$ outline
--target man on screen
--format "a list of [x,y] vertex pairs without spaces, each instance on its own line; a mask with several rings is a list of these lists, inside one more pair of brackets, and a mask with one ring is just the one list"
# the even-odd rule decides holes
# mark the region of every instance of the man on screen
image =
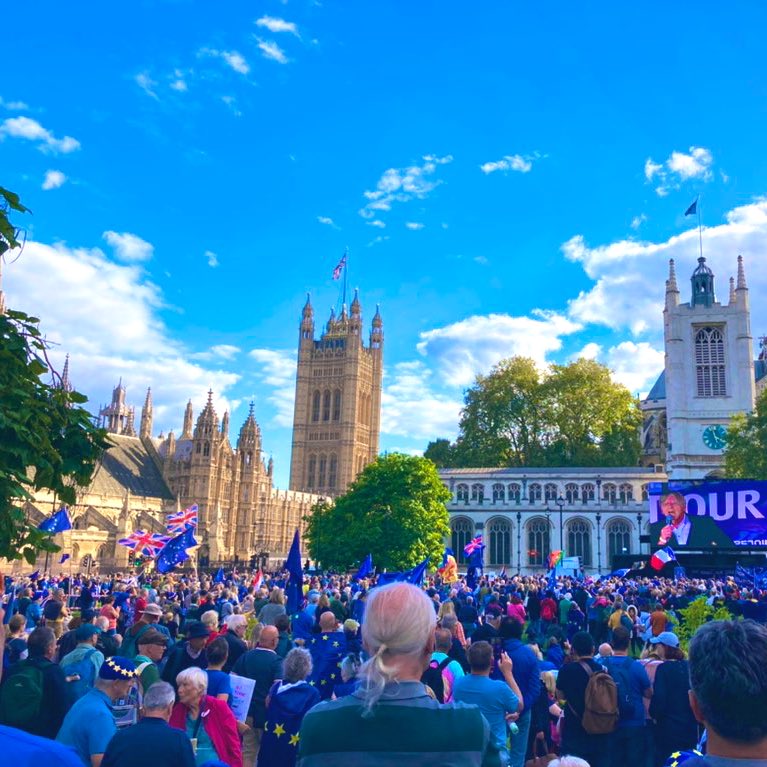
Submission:
[[707,516],[691,516],[687,514],[685,498],[680,492],[672,491],[661,496],[658,522],[652,524],[650,530],[653,543],[658,546],[669,546],[673,549],[678,548],[705,548],[713,546],[724,547],[732,547],[732,541],[720,528],[714,520]]

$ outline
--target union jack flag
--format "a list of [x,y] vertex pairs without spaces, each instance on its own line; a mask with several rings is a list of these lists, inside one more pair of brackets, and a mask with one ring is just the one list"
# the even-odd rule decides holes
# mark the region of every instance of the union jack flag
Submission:
[[343,271],[346,266],[347,260],[347,254],[345,251],[342,257],[337,265],[334,269],[332,275],[333,280],[339,280]]
[[481,534],[474,538],[468,543],[464,546],[464,555],[469,556],[479,549],[483,547],[483,540]]
[[168,532],[175,535],[182,533],[189,528],[196,528],[198,524],[198,505],[195,504],[182,511],[179,511],[167,516],[167,526]]
[[153,557],[157,555],[171,538],[168,536],[155,533],[146,533],[140,529],[130,534],[127,538],[118,540],[119,544],[131,549],[148,557]]

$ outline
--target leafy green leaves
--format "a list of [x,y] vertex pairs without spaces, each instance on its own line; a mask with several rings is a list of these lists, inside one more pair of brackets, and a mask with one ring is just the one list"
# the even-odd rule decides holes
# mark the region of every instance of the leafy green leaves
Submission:
[[728,430],[725,457],[725,472],[727,477],[767,480],[767,388],[757,398],[755,411],[749,415],[739,414],[732,418]]

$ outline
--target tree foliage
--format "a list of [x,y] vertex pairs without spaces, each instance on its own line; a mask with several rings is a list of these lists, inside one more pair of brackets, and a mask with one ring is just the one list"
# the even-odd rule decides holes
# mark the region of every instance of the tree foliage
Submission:
[[739,414],[733,417],[728,428],[727,443],[724,468],[727,477],[767,480],[767,388],[757,398],[755,410],[750,414]]
[[311,558],[321,562],[323,567],[344,570],[352,569],[370,552],[377,567],[398,570],[411,568],[429,556],[433,564],[440,561],[444,548],[444,541],[450,531],[446,503],[452,496],[439,478],[434,463],[424,458],[394,453],[382,456],[366,467],[345,494],[330,502],[318,502],[308,520],[307,536]]
[[543,372],[530,358],[514,357],[502,361],[486,375],[479,375],[465,394],[458,439],[452,445],[438,439],[427,447],[425,454],[441,467],[512,466],[524,467],[636,465],[640,454],[639,429],[641,415],[637,402],[625,387],[612,381],[609,369],[593,360],[580,359],[567,365],[552,365]]
[[679,637],[682,648],[687,652],[691,639],[700,627],[711,620],[733,620],[733,616],[727,608],[723,606],[716,607],[708,605],[705,597],[699,597],[693,601],[685,608],[679,610],[681,621],[680,625],[676,628],[676,632]]
[[[37,491],[47,490],[53,492],[61,503],[72,504],[76,501],[76,488],[89,482],[96,462],[106,444],[104,432],[93,427],[89,413],[80,406],[87,401],[82,394],[65,390],[58,381],[44,382],[43,376],[57,377],[47,360],[47,345],[39,330],[39,320],[16,310],[0,314],[0,557],[11,559],[25,558],[33,563],[37,551],[57,551],[49,534],[40,532],[27,518],[23,505]],[[0,255],[20,245],[18,232],[9,219],[9,211],[26,212],[17,196],[0,187]]]

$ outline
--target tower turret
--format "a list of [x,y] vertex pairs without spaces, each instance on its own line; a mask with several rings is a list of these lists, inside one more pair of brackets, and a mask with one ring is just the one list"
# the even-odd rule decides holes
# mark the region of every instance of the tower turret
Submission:
[[677,283],[674,259],[669,259],[669,276],[666,282],[666,295],[665,299],[666,307],[677,306],[680,301],[680,295]]
[[257,467],[257,462],[259,459],[261,447],[261,440],[260,429],[254,415],[254,403],[251,401],[248,415],[241,428],[237,443],[237,450],[240,457],[242,471],[255,471]]
[[230,419],[229,412],[225,411],[222,418],[221,427],[221,434],[223,438],[228,440],[229,434],[230,423]]
[[126,419],[125,427],[123,433],[127,436],[132,437],[136,437],[135,424],[135,407],[129,407]]
[[194,439],[212,439],[217,434],[219,427],[217,415],[213,403],[213,392],[209,389],[207,403],[199,415],[194,431]]
[[151,438],[153,422],[153,408],[151,392],[151,388],[148,388],[141,416],[140,433],[140,438]]
[[698,266],[693,273],[691,279],[692,289],[691,306],[703,306],[712,307],[715,301],[714,282],[714,275],[711,269],[707,266],[705,257],[702,256],[698,258]]
[[[69,354],[66,354],[65,361],[61,377],[61,382],[60,387],[63,391],[67,392],[71,392],[73,389],[70,379],[69,368]],[[1,310],[0,314],[2,314]]]
[[302,313],[302,318],[300,326],[300,339],[302,344],[307,342],[311,343],[313,341],[314,333],[314,313],[309,293],[307,293],[306,300]]
[[370,339],[370,345],[372,349],[378,349],[382,346],[383,340],[383,323],[380,311],[380,305],[376,304],[376,312],[372,321],[372,327]]
[[191,398],[187,404],[185,411],[182,433],[180,439],[187,440],[192,438],[193,430],[193,408]]

